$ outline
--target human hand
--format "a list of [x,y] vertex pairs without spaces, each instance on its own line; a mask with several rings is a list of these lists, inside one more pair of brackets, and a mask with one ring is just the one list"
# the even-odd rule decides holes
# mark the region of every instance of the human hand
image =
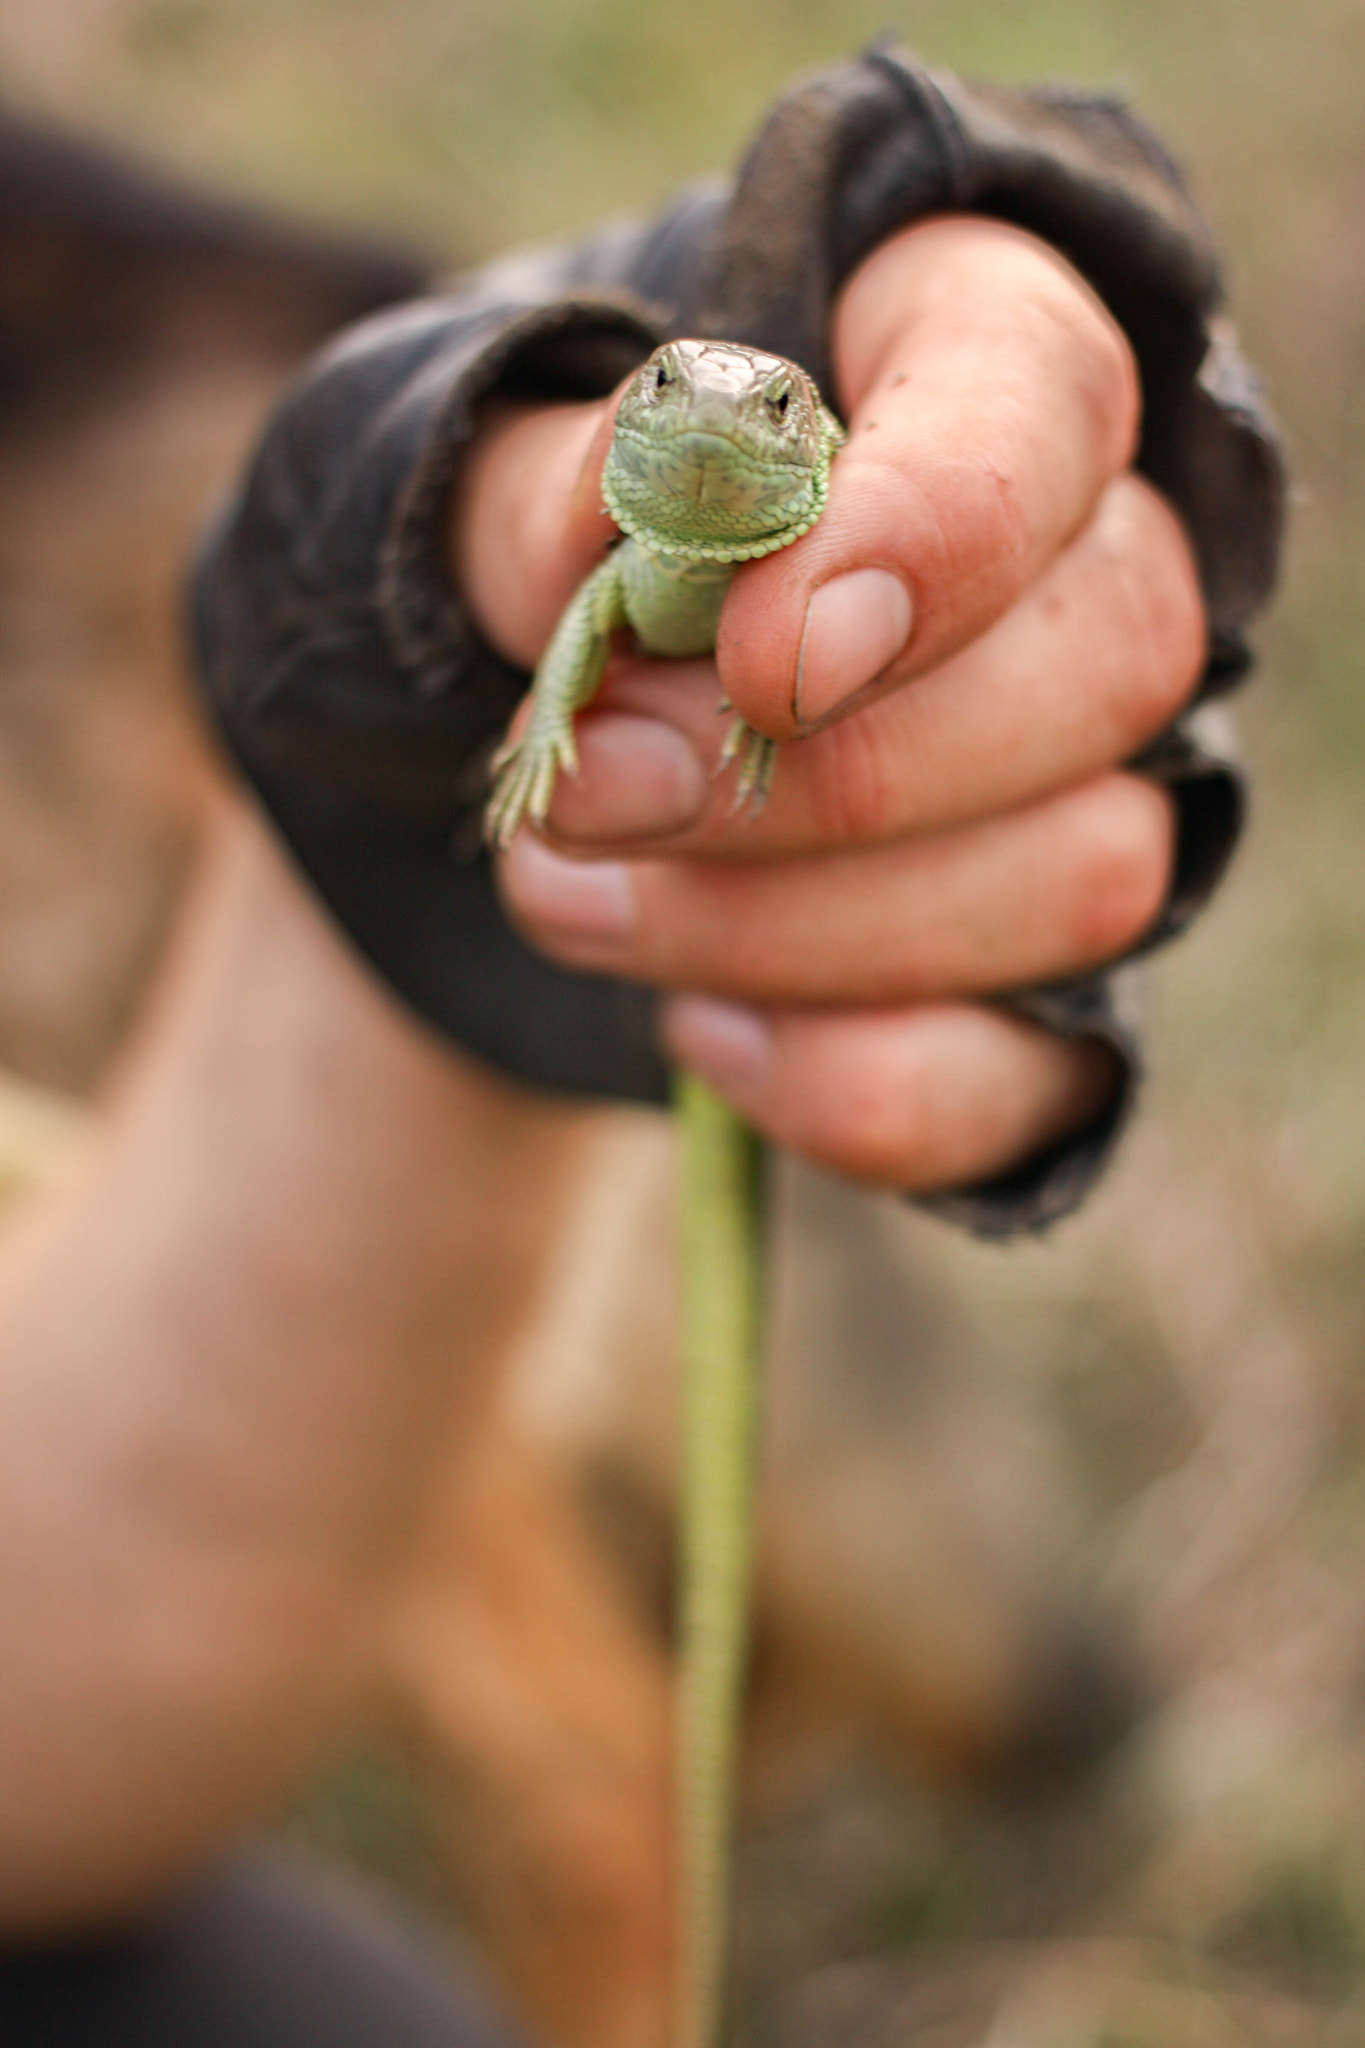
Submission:
[[[835,395],[851,429],[821,522],[790,549],[740,569],[725,605],[715,663],[620,657],[578,727],[582,775],[557,787],[543,841],[524,833],[500,863],[504,902],[528,937],[564,963],[626,975],[667,989],[666,1044],[773,1138],[852,1174],[924,1192],[991,1178],[1091,1122],[1116,1084],[1115,1057],[1097,1041],[1067,1042],[993,1005],[991,997],[1091,970],[1127,951],[1159,913],[1171,871],[1174,817],[1163,791],[1118,767],[1167,723],[1192,690],[1204,656],[1203,616],[1192,558],[1174,514],[1129,470],[1140,400],[1126,340],[1086,285],[1044,244],[997,222],[942,218],[902,232],[853,275],[834,310]],[[498,649],[529,666],[568,596],[613,533],[597,494],[613,405],[522,408],[490,422],[469,459],[456,530],[457,573],[475,616]],[[749,725],[786,741],[769,805],[757,819],[732,814],[728,781],[718,780],[722,689]]]

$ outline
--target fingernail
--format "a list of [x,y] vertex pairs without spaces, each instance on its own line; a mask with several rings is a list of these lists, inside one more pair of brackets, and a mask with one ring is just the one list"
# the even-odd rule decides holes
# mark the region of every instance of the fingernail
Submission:
[[772,1035],[765,1016],[747,1006],[711,997],[687,995],[673,998],[666,1004],[663,1015],[664,1036],[670,1055],[716,1087],[721,1093],[742,1102],[757,1098],[767,1080],[772,1062]]
[[658,719],[608,713],[586,724],[580,736],[580,776],[562,780],[556,790],[552,819],[556,835],[578,841],[647,841],[683,831],[703,814],[713,789],[703,760],[683,733]]
[[865,568],[840,575],[817,589],[809,601],[798,660],[794,705],[795,718],[803,727],[817,725],[876,678],[906,647],[914,620],[910,592],[898,576],[881,568]]
[[528,832],[517,836],[504,858],[502,882],[522,916],[551,939],[558,938],[579,949],[610,948],[630,935],[635,925],[634,881],[627,863],[612,861],[588,862],[564,858]]

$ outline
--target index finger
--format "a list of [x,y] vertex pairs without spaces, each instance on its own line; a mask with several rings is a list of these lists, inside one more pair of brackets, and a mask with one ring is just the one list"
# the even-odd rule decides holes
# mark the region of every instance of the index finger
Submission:
[[827,510],[812,531],[788,549],[746,567],[736,577],[722,615],[717,657],[725,690],[747,722],[776,739],[793,738],[945,659],[997,621],[1085,523],[1104,487],[1132,459],[1139,414],[1138,376],[1125,336],[1100,300],[1054,251],[1024,232],[993,221],[949,217],[914,226],[887,243],[856,271],[836,306],[833,354],[851,437],[834,462]]

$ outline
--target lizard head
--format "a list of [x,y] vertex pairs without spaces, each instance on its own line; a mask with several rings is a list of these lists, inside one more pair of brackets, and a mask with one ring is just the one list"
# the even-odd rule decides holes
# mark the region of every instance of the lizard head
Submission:
[[813,524],[825,504],[830,458],[844,436],[803,370],[782,358],[735,344],[681,340],[660,347],[631,379],[618,408],[614,437],[602,477],[607,509],[622,529],[651,550],[735,562],[783,548]]

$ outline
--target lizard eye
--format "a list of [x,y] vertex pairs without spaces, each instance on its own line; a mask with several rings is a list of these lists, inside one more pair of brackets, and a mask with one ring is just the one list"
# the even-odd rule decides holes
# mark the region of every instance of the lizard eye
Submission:
[[654,383],[656,391],[662,391],[675,381],[676,373],[673,365],[669,358],[665,357],[658,361]]
[[773,417],[780,422],[785,419],[789,409],[792,394],[790,384],[785,381],[774,381],[765,392],[766,402]]

